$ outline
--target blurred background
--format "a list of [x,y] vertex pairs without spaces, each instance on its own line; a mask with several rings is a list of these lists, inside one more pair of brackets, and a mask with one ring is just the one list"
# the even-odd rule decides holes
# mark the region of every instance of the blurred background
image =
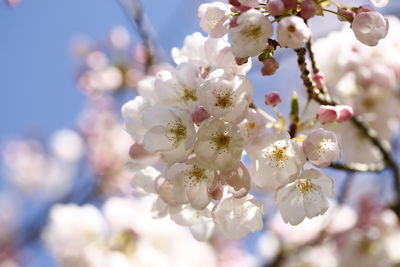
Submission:
[[[123,131],[120,110],[121,105],[135,96],[136,83],[147,74],[155,74],[158,63],[167,62],[173,64],[170,52],[173,47],[182,47],[185,36],[201,30],[198,24],[197,9],[203,0],[142,0],[142,16],[134,16],[140,2],[117,0],[62,0],[56,1],[0,0],[0,148],[1,152],[0,179],[0,266],[192,266],[189,255],[200,255],[199,264],[210,266],[216,262],[216,266],[260,266],[274,261],[282,247],[279,242],[286,238],[287,243],[304,244],[317,235],[313,230],[322,227],[317,223],[311,223],[298,230],[310,234],[304,238],[288,229],[284,234],[277,230],[273,236],[267,232],[251,234],[240,242],[231,242],[220,237],[205,245],[194,240],[185,228],[163,219],[153,223],[150,212],[145,209],[149,204],[132,197],[131,174],[124,169],[131,143],[130,136]],[[255,61],[249,76],[255,87],[255,102],[262,107],[266,92],[277,90],[286,99],[301,86],[294,52],[281,52],[276,56],[281,66],[276,76],[262,77],[259,72],[261,65]],[[326,17],[313,19],[311,26],[316,38],[324,37],[331,31],[342,27],[333,14]],[[140,247],[146,248],[141,257],[148,258],[129,261],[104,250],[98,251],[98,247],[110,232],[116,235],[106,242],[124,255],[139,255]],[[381,204],[392,198],[390,172],[383,172],[379,177],[384,185],[378,194]],[[326,253],[328,261],[314,266],[335,266],[331,247],[327,246],[311,253],[314,258],[321,253]],[[349,180],[349,175],[342,172],[326,170],[333,176],[339,189]],[[396,0],[380,12],[399,16],[400,5]],[[373,173],[369,178],[352,181],[357,184],[375,183],[377,175]],[[130,222],[135,225],[135,235],[120,230]],[[153,54],[149,60],[143,38],[153,45]],[[369,211],[376,208],[367,197],[362,206]],[[352,211],[344,211],[344,215],[352,225],[355,216]],[[151,249],[136,240],[148,235]],[[342,1],[348,4],[360,5],[369,1]],[[87,259],[82,259],[82,250],[92,250]],[[288,111],[289,101],[282,101],[282,111]],[[126,219],[114,214],[119,210],[126,214]],[[161,231],[159,235],[148,233],[155,228]],[[298,235],[298,240],[289,240],[289,235]],[[397,238],[390,242],[400,245],[397,231]],[[168,242],[177,242],[172,250]],[[270,201],[268,195],[265,199],[268,209]],[[85,210],[77,208],[89,203]],[[265,220],[275,220],[271,214]],[[286,266],[300,266],[292,262]],[[349,201],[354,207],[360,204]],[[392,220],[391,215],[384,220]],[[399,143],[396,136],[394,144]]]

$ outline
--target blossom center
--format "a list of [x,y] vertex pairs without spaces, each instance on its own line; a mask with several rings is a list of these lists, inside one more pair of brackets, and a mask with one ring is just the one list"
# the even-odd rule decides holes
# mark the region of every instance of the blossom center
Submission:
[[296,27],[292,24],[288,26],[287,30],[292,33],[294,33],[296,31]]
[[333,147],[335,143],[330,139],[322,139],[322,140],[316,148],[319,155],[320,155],[328,151],[333,150]]
[[215,94],[216,101],[215,106],[220,108],[225,109],[232,106],[233,104],[233,96],[231,92],[229,91],[224,91],[218,94]]
[[310,180],[308,179],[299,179],[299,180],[296,185],[296,187],[301,193],[305,193],[309,191],[313,188],[313,186]]
[[185,102],[191,101],[190,100],[194,102],[197,101],[198,97],[197,99],[196,91],[194,89],[190,90],[191,89],[184,88],[183,92],[183,96],[180,98]]
[[187,170],[183,172],[185,176],[185,185],[189,187],[191,187],[198,183],[202,180],[206,179],[207,177],[205,174],[205,169],[198,167],[195,164],[191,170]]
[[213,134],[212,135],[212,148],[218,151],[227,151],[228,149],[232,138],[228,134],[227,132],[218,132]]
[[178,120],[168,123],[169,132],[166,135],[168,139],[174,143],[174,146],[177,146],[182,140],[186,138],[187,130],[185,126],[179,118]]
[[285,163],[288,159],[288,156],[286,152],[287,150],[287,146],[282,142],[284,141],[277,141],[276,143],[266,148],[266,157],[272,159],[269,163],[271,168],[278,167],[283,168],[285,167]]
[[248,27],[242,32],[245,37],[249,38],[258,39],[262,33],[261,28],[260,26],[252,25]]

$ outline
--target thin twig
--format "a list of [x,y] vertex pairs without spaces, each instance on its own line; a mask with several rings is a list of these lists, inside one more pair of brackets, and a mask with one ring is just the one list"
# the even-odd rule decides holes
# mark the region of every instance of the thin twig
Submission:
[[144,67],[145,69],[145,73],[147,73],[156,60],[156,45],[145,22],[142,4],[141,4],[140,0],[118,0],[118,1],[124,12],[136,30],[139,36],[145,51],[146,59]]

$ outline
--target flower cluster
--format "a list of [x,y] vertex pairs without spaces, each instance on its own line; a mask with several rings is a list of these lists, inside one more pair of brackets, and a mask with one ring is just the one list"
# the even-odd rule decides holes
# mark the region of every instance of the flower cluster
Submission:
[[[389,28],[388,20],[370,6],[350,7],[327,1],[318,2],[311,0],[298,1],[292,0],[246,1],[230,0],[228,5],[221,2],[213,2],[200,5],[198,12],[201,27],[211,38],[221,38],[228,33],[232,42],[232,51],[238,63],[246,62],[249,57],[258,56],[264,66],[261,71],[263,75],[272,75],[279,66],[273,56],[277,46],[298,49],[304,47],[311,38],[312,33],[307,24],[307,20],[315,16],[320,16],[329,11],[337,14],[339,20],[349,22],[356,38],[365,45],[376,46],[380,40],[386,36]],[[276,36],[277,42],[271,42],[270,38],[274,35],[273,23],[278,22]],[[339,10],[335,11],[325,9],[334,3]],[[385,3],[373,3],[379,5],[385,5]]]
[[[185,38],[184,47],[172,49],[172,56],[177,66],[165,68],[153,76],[149,76],[138,83],[138,96],[122,106],[122,114],[125,120],[125,128],[134,141],[130,153],[132,161],[127,165],[135,172],[133,185],[137,193],[156,195],[155,209],[159,215],[168,215],[177,223],[189,227],[197,240],[206,240],[213,234],[214,227],[230,238],[239,239],[262,228],[264,210],[261,204],[251,193],[252,184],[265,190],[275,190],[276,202],[284,221],[296,226],[305,219],[324,214],[329,206],[328,198],[333,196],[333,180],[318,170],[307,166],[312,165],[317,168],[323,168],[340,159],[340,149],[339,141],[334,132],[315,127],[317,123],[337,125],[350,119],[353,115],[353,108],[347,105],[321,106],[311,121],[303,121],[299,116],[297,97],[292,98],[291,125],[287,126],[284,118],[279,112],[277,106],[282,100],[277,92],[266,95],[266,104],[274,108],[277,119],[253,105],[253,85],[246,76],[252,65],[251,57],[256,56],[264,63],[262,73],[273,74],[279,65],[272,56],[278,47],[303,48],[311,37],[311,32],[305,21],[320,12],[326,4],[317,4],[313,1],[286,1],[277,0],[265,2],[260,1],[230,1],[229,5],[220,2],[203,4],[199,8],[200,26],[210,36],[195,33]],[[367,39],[366,44],[373,39],[377,42],[386,35],[387,22],[383,19],[386,29],[380,30],[380,25],[375,19],[369,27],[372,33],[366,33]],[[314,73],[315,86],[321,90],[324,86],[322,74]],[[367,13],[373,17],[372,8],[363,6],[351,10],[360,14]],[[273,31],[272,21],[268,18],[273,16],[278,23],[277,41],[272,39]],[[363,40],[356,32],[357,39]],[[353,31],[358,31],[355,23]],[[228,43],[227,33],[232,43]]]

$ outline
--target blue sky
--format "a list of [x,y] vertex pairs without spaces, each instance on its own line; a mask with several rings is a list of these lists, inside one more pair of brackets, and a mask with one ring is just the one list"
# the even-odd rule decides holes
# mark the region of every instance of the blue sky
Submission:
[[[72,57],[71,42],[75,36],[84,34],[94,39],[104,39],[111,28],[116,25],[123,25],[135,33],[116,0],[57,0],[41,0],[37,1],[23,0],[21,4],[12,10],[1,1],[0,3],[0,139],[10,138],[19,133],[47,136],[58,128],[72,126],[84,104],[84,98],[77,89],[75,82],[77,70],[76,60]],[[180,45],[185,35],[199,29],[197,25],[197,11],[196,7],[199,1],[175,0],[162,1],[156,0],[145,0],[144,8],[162,46],[168,55],[171,48],[175,45]]]

